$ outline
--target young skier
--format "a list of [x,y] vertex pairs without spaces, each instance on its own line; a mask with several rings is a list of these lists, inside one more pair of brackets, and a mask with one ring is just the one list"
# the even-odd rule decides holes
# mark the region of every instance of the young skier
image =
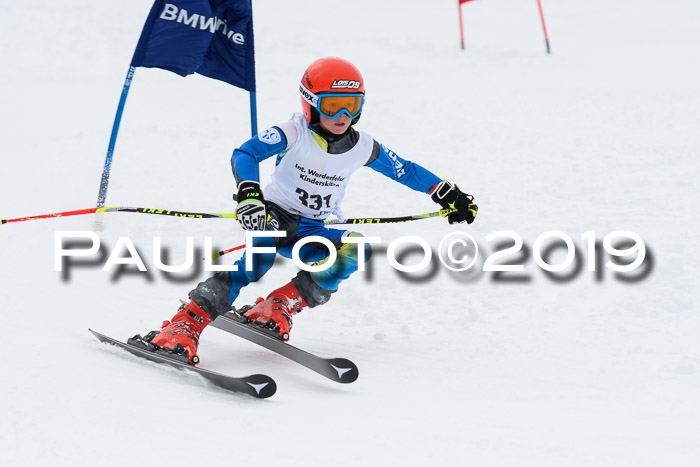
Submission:
[[[365,92],[364,81],[358,69],[348,61],[338,58],[323,58],[312,63],[303,75],[299,88],[303,112],[295,114],[290,121],[263,131],[234,151],[231,162],[238,189],[236,215],[245,230],[273,230],[287,233],[284,237],[257,237],[252,244],[257,247],[274,247],[277,253],[259,253],[254,256],[252,271],[247,271],[245,255],[236,262],[237,271],[216,273],[189,292],[190,302],[181,306],[171,321],[165,321],[160,332],[154,331],[145,338],[167,350],[187,356],[192,363],[198,363],[197,350],[201,332],[212,320],[228,311],[243,287],[260,279],[271,267],[277,254],[290,258],[296,241],[309,236],[319,236],[328,239],[336,249],[337,259],[331,267],[321,272],[301,271],[288,283],[257,302],[245,315],[256,323],[274,329],[284,341],[289,339],[293,315],[307,307],[312,308],[326,303],[342,282],[358,269],[358,243],[343,243],[343,237],[362,237],[360,233],[326,227],[323,220],[332,214],[342,218],[340,207],[349,178],[359,168],[366,166],[410,188],[427,194],[443,208],[457,209],[448,216],[449,223],[473,222],[478,210],[471,196],[461,192],[457,186],[441,179],[419,165],[403,159],[365,133],[354,129],[362,111]],[[323,262],[328,256],[328,248],[316,242],[301,246],[299,253],[301,260],[308,263]],[[262,190],[257,164],[275,155],[276,163],[270,183]],[[369,246],[364,244],[364,261],[368,260],[371,252]]]

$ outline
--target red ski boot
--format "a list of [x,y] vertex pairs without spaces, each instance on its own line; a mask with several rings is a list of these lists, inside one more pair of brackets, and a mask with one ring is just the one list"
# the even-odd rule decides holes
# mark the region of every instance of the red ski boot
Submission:
[[309,306],[299,293],[291,281],[288,284],[270,293],[266,299],[259,298],[254,307],[244,314],[256,323],[278,331],[280,339],[286,342],[289,340],[289,333],[292,327],[292,316]]
[[150,340],[150,342],[177,354],[186,356],[192,364],[199,364],[199,358],[197,355],[197,351],[200,335],[203,330],[212,320],[207,312],[200,307],[197,303],[192,300],[188,303],[183,305],[178,309],[178,313],[172,318],[172,321],[164,321],[160,332]]

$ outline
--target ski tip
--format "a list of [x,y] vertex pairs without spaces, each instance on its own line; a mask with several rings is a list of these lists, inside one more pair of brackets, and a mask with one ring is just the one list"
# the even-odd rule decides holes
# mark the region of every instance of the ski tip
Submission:
[[263,399],[271,397],[276,393],[277,387],[276,382],[271,377],[261,374],[255,374],[245,378],[245,382],[250,388],[247,393],[257,398]]
[[335,358],[333,359],[329,359],[328,362],[333,371],[328,373],[330,378],[337,382],[346,384],[351,383],[357,380],[359,376],[359,370],[355,364],[349,360],[344,358]]
[[88,329],[97,340],[102,343],[113,344],[114,344],[115,340],[101,333],[90,328],[88,328]]

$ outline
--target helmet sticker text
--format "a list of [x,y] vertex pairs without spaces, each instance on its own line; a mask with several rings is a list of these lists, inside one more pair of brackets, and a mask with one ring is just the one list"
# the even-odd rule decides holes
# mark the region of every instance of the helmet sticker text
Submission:
[[310,80],[308,70],[306,70],[304,77],[305,80],[307,84],[308,89],[313,89],[313,85]]
[[331,89],[359,89],[361,82],[354,80],[334,80],[333,84],[331,85]]

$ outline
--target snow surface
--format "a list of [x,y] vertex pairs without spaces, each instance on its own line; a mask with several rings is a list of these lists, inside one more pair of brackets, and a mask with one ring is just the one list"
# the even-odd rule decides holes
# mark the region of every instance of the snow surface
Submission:
[[[399,154],[423,165],[474,194],[481,209],[476,224],[456,227],[435,219],[401,225],[365,226],[362,232],[383,237],[369,273],[354,275],[325,307],[305,311],[296,319],[291,343],[322,355],[347,357],[358,363],[361,378],[350,386],[336,384],[274,354],[215,329],[205,331],[200,348],[203,367],[236,375],[264,372],[275,378],[280,389],[272,399],[261,401],[211,388],[197,379],[142,362],[96,342],[87,327],[121,338],[158,327],[207,273],[200,270],[168,278],[154,268],[152,237],[161,236],[174,265],[185,259],[184,238],[192,235],[200,249],[208,235],[223,249],[243,242],[243,232],[233,221],[176,219],[123,213],[105,214],[106,228],[100,235],[106,256],[121,235],[132,238],[152,272],[116,274],[99,270],[105,259],[70,269],[68,277],[54,270],[54,232],[60,230],[91,230],[92,215],[0,226],[3,374],[0,384],[0,464],[4,466],[161,465],[305,465],[652,466],[695,466],[700,458],[700,361],[698,301],[698,155],[700,148],[700,68],[698,61],[700,3],[690,0],[543,1],[553,54],[546,55],[535,0],[484,0],[463,5],[467,50],[460,50],[455,0],[254,2],[260,129],[286,120],[300,107],[296,87],[304,68],[317,57],[336,55],[355,61],[367,81],[367,103],[359,126]],[[95,2],[38,0],[0,3],[0,149],[2,153],[0,216],[5,219],[94,206],[116,104],[150,1]],[[162,70],[138,69],[128,100],[112,168],[108,204],[216,212],[232,211],[229,153],[250,136],[247,93],[201,76],[182,78]],[[577,257],[585,260],[584,232],[595,231],[598,239],[619,228],[634,231],[644,239],[650,252],[644,279],[625,281],[599,264],[599,272],[574,271],[569,281],[554,281],[524,255],[525,281],[502,281],[491,272],[451,273],[439,264],[431,274],[398,275],[381,250],[400,235],[419,235],[436,247],[446,234],[464,230],[479,240],[483,258],[495,249],[484,237],[503,229],[517,232],[530,249],[539,234],[554,229],[568,233],[579,247]],[[348,216],[399,215],[434,210],[432,201],[366,169],[354,176],[343,209]],[[288,281],[296,267],[283,260],[261,282],[243,291],[242,304]]]

